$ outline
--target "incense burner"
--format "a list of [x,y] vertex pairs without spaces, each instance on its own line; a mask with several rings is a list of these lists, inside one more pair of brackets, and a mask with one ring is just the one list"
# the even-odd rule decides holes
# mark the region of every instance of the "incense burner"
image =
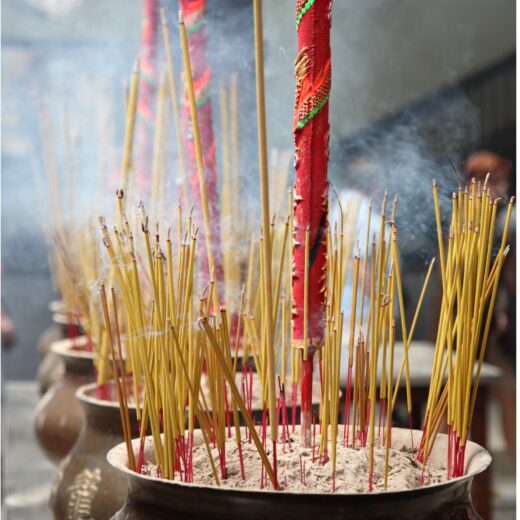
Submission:
[[64,363],[64,378],[53,384],[39,402],[35,410],[34,425],[35,434],[40,447],[51,461],[57,464],[67,455],[76,441],[85,421],[84,411],[74,395],[76,391],[80,386],[93,381],[94,377],[92,352],[87,352],[84,348],[87,343],[87,337],[61,340],[52,344],[51,352],[59,357]]
[[62,328],[56,324],[51,324],[40,336],[37,343],[37,349],[40,354],[41,358],[36,377],[38,385],[38,390],[41,396],[45,394],[52,385],[63,378],[64,372],[64,366],[59,356],[54,353],[50,352],[51,345],[55,342],[65,338]]
[[[200,518],[257,519],[264,518],[288,520],[313,517],[317,518],[365,520],[389,520],[394,518],[401,520],[459,520],[480,519],[472,504],[470,492],[473,478],[489,466],[492,458],[485,449],[474,443],[468,441],[466,455],[466,469],[465,476],[438,484],[397,492],[351,493],[317,493],[277,492],[270,490],[237,489],[181,483],[138,474],[128,469],[126,446],[121,444],[112,449],[107,456],[109,463],[126,475],[128,482],[128,498],[123,508],[114,516],[112,520],[155,520],[177,518],[190,519]],[[430,458],[446,459],[447,435],[439,434]],[[392,439],[410,439],[410,431],[395,428],[392,432]],[[145,449],[145,460],[153,460],[153,449],[150,442]],[[422,432],[414,431],[414,443],[419,441]],[[134,440],[134,450],[138,448],[138,440]]]
[[64,303],[60,299],[49,303],[49,309],[52,313],[53,324],[42,333],[38,341],[37,347],[42,357],[36,376],[40,395],[44,395],[54,383],[63,379],[64,373],[64,364],[60,356],[51,351],[51,345],[55,342],[67,338],[71,339],[83,335],[81,326],[72,322],[67,315]]
[[[127,487],[125,477],[106,461],[106,452],[124,439],[118,402],[96,399],[96,383],[92,383],[80,387],[76,392],[76,396],[86,416],[86,421],[77,441],[69,454],[59,468],[54,480],[51,491],[50,504],[55,518],[60,520],[86,518],[107,519],[123,505],[127,494]],[[130,406],[129,410],[132,435],[137,437],[138,431],[135,407]]]
[[64,337],[72,338],[81,336],[85,333],[82,327],[77,321],[72,321],[71,315],[65,309],[64,305],[60,306],[57,302],[51,302],[51,305],[49,305],[49,309],[52,313],[52,321],[56,324],[62,329]]

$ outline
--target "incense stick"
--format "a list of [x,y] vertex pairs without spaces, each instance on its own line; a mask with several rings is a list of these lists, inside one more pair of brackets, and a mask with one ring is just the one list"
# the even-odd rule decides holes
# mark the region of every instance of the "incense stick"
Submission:
[[[269,211],[269,188],[267,158],[267,150],[264,81],[263,43],[262,0],[254,0],[255,53],[258,138],[259,162],[262,208],[262,228],[264,233],[268,233],[270,216]],[[265,268],[264,275],[265,310],[264,315],[267,350],[268,378],[268,392],[270,416],[270,429],[273,446],[277,441],[277,433],[278,427],[276,413],[275,363],[274,342],[274,330],[272,321],[273,309],[271,258],[271,249],[270,240],[264,240],[262,253]]]

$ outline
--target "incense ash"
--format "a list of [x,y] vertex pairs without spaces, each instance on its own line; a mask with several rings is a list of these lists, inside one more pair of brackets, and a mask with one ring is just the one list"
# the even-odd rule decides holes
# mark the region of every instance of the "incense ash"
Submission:
[[[370,456],[368,448],[358,445],[354,448],[340,446],[337,452],[337,467],[334,484],[331,469],[331,460],[318,455],[315,444],[312,448],[301,448],[300,428],[298,427],[286,437],[281,434],[278,444],[278,477],[281,483],[279,491],[314,493],[330,493],[335,483],[335,493],[367,493]],[[446,482],[446,464],[441,460],[436,459],[429,462],[427,469],[423,476],[422,465],[416,460],[417,448],[411,449],[406,442],[400,441],[394,442],[389,451],[389,470],[386,491],[384,481],[385,449],[381,447],[374,448],[374,461],[373,492],[402,491],[419,488],[424,477],[424,486]],[[227,447],[227,478],[221,482],[221,488],[274,491],[272,485],[265,481],[265,472],[254,445],[247,441],[243,441],[242,446],[246,477],[242,479],[236,446],[231,444]],[[207,456],[201,436],[196,437],[193,448],[193,485],[216,486],[212,473],[207,470]],[[161,472],[157,465],[146,460],[141,474],[160,478]],[[211,454],[218,465],[218,451],[214,448]],[[245,431],[243,437],[247,437]]]

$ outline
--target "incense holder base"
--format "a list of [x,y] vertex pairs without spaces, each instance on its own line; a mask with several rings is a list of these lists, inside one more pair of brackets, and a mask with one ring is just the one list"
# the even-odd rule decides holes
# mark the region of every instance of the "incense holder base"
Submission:
[[79,350],[74,346],[83,344],[78,340],[61,340],[52,344],[50,353],[58,356],[64,364],[64,378],[55,382],[43,396],[36,407],[34,419],[34,429],[36,438],[45,455],[55,464],[59,464],[72,448],[77,439],[85,421],[85,415],[81,406],[75,397],[75,392],[80,386],[93,381],[94,375],[92,353]]
[[38,385],[38,390],[41,397],[45,394],[53,384],[63,379],[64,375],[64,364],[60,357],[54,353],[50,352],[51,346],[54,342],[58,341],[64,338],[63,332],[60,326],[53,324],[44,331],[38,340],[37,349],[41,355],[41,361],[38,368],[36,377]]
[[[108,461],[128,477],[128,497],[122,509],[113,516],[113,520],[157,520],[177,518],[190,519],[200,518],[215,519],[225,518],[230,520],[248,518],[248,520],[267,519],[294,520],[304,518],[318,518],[360,520],[481,520],[473,506],[470,493],[473,477],[485,470],[491,461],[490,453],[474,443],[467,443],[467,454],[466,476],[445,482],[403,491],[364,493],[319,493],[315,492],[301,493],[288,491],[256,490],[224,488],[181,483],[138,474],[129,470],[127,464],[126,446],[120,444],[108,453]],[[446,435],[439,435],[431,457],[445,457],[447,442]],[[393,429],[392,438],[410,436],[410,430]],[[153,449],[149,444],[145,451],[145,461],[153,457]],[[415,431],[414,436],[419,441],[421,432]]]

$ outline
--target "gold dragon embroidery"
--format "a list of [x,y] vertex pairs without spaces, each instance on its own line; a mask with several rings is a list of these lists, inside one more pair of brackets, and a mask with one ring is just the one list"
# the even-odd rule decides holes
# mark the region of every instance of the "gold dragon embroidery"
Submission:
[[95,468],[94,470],[86,469],[77,475],[73,483],[68,489],[69,496],[66,519],[69,520],[94,520],[91,516],[91,512],[92,502],[98,490],[98,484],[101,479],[101,472],[99,468]]

